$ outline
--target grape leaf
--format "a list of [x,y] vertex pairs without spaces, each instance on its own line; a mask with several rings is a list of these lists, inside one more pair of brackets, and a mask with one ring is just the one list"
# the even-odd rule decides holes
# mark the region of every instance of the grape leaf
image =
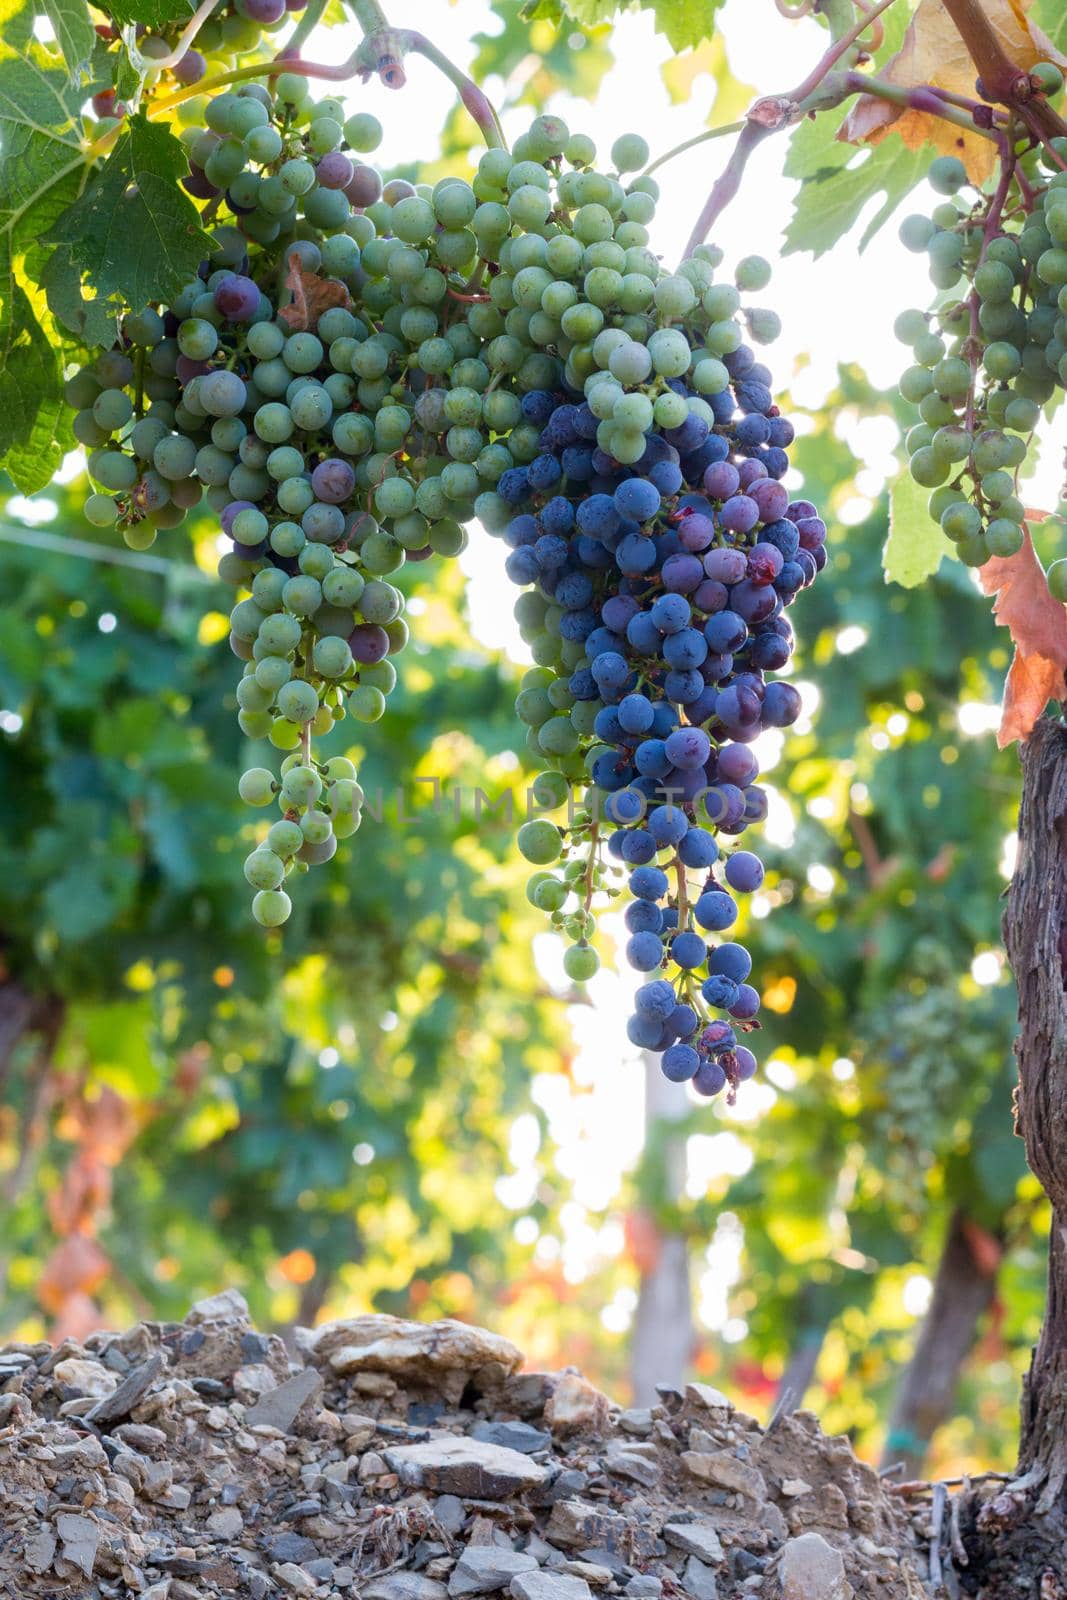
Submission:
[[930,515],[927,504],[928,493],[912,479],[906,468],[891,485],[889,500],[889,532],[883,552],[883,567],[886,581],[897,583],[906,588],[916,587],[938,570],[943,555],[951,553],[953,546]]
[[992,610],[997,622],[1008,629],[1016,648],[1004,687],[998,744],[1001,748],[1016,740],[1025,742],[1050,699],[1064,697],[1067,668],[1067,608],[1049,594],[1045,574],[1026,529],[1022,548],[1010,558],[992,558],[978,571],[983,593],[996,596]]
[[113,344],[117,335],[117,312],[115,306],[104,300],[86,298],[82,293],[80,272],[71,257],[69,246],[55,246],[40,275],[40,283],[46,294],[49,309],[58,322],[89,348],[99,347],[108,348]]
[[71,80],[77,79],[81,69],[89,61],[98,39],[89,12],[86,0],[42,0],[44,10],[53,28]]
[[31,292],[46,258],[39,240],[60,213],[76,199],[85,166],[76,119],[83,92],[71,83],[53,55],[31,40],[20,53],[5,45],[0,56],[0,136],[6,157],[0,164],[0,453],[15,484],[24,492],[34,492],[49,481],[65,448],[58,431],[62,410],[60,343],[41,320]]
[[134,23],[143,24],[150,29],[161,30],[170,23],[187,21],[194,8],[188,0],[109,0],[108,14],[118,25]]
[[1034,8],[1034,20],[1044,30],[1055,49],[1061,52],[1067,52],[1067,8],[1063,7],[1062,0],[1036,0]]
[[[898,53],[879,71],[884,80],[907,88],[923,83],[965,95],[973,95],[975,70],[971,56],[942,0],[920,0]],[[979,134],[967,132],[933,114],[902,108],[871,96],[861,96],[850,112],[842,135],[852,143],[879,143],[893,125],[905,145],[912,150],[931,142],[939,153],[959,155],[974,183],[983,184],[992,173],[997,157],[997,145]],[[1020,69],[1030,69],[1037,61],[1051,59],[1065,65],[1064,58],[1026,15],[1033,0],[984,0],[983,11],[1005,53]]]
[[[657,31],[665,35],[672,49],[680,51],[697,46],[712,35],[715,14],[723,0],[640,0],[641,9],[653,11]],[[615,0],[563,0],[563,9],[582,26],[595,26],[612,21],[620,11],[632,8]],[[539,6],[536,15],[545,15]]]
[[4,360],[0,369],[0,455],[13,482],[23,493],[32,493],[49,483],[63,454],[55,442],[61,404],[61,372],[57,352],[35,316],[25,291],[17,283],[5,298],[8,302]]
[[802,182],[794,201],[793,214],[784,234],[784,253],[808,249],[817,256],[832,248],[853,226],[866,205],[875,195],[884,195],[883,202],[866,225],[858,246],[862,251],[923,176],[932,154],[928,146],[913,151],[894,141],[874,149],[868,158],[851,166],[844,164],[854,160],[852,149],[827,139],[820,154],[826,165],[814,166],[802,173],[795,169],[810,162],[812,151],[802,146],[794,161],[794,149],[789,152],[795,170],[785,169],[790,176],[801,176]]
[[121,136],[95,180],[52,228],[45,242],[69,246],[71,260],[84,274],[97,299],[117,299],[135,309],[175,294],[194,273],[211,246],[210,237],[201,229],[198,210],[177,183],[190,170],[182,145],[167,127],[149,124],[143,113],[130,118]]

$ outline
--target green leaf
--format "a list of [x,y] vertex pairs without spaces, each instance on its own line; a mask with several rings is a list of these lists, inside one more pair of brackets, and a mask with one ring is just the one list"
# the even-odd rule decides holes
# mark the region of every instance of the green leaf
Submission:
[[1052,44],[1061,52],[1067,53],[1067,11],[1060,0],[1037,0],[1030,20],[1045,32]]
[[153,30],[159,30],[171,23],[187,21],[194,8],[187,0],[115,0],[112,4],[109,0],[108,13],[117,24],[140,23]]
[[62,376],[57,352],[35,316],[24,289],[15,285],[7,311],[6,354],[0,373],[0,454],[14,483],[24,493],[34,493],[48,484],[62,457],[62,450],[55,442],[62,401],[61,388]]
[[113,298],[136,309],[176,293],[193,274],[212,242],[200,227],[199,212],[177,183],[190,170],[182,145],[166,127],[150,124],[142,113],[131,119],[100,173],[74,206],[69,208],[48,234],[46,242],[69,246],[72,261],[85,274],[98,299]]
[[89,60],[98,38],[90,17],[86,0],[42,0],[44,10],[53,28],[71,80],[77,79],[81,69]]
[[889,534],[883,551],[883,565],[886,581],[897,583],[906,588],[916,587],[937,571],[943,556],[952,552],[952,545],[930,515],[928,508],[928,491],[916,483],[906,468],[890,488]]
[[793,215],[785,231],[784,254],[808,249],[818,256],[832,248],[851,229],[870,200],[881,193],[885,199],[865,227],[858,247],[863,249],[928,170],[932,152],[926,147],[911,152],[897,139],[888,139],[868,152],[857,152],[853,146],[834,143],[830,136],[809,136],[803,141],[795,135],[786,167],[787,175],[802,178],[794,204]]
[[[665,35],[673,50],[678,51],[697,46],[712,35],[715,15],[723,0],[640,0],[641,8],[653,12],[657,30]],[[564,0],[565,11],[577,22],[587,28],[612,21],[620,11],[631,8],[619,4],[617,0]],[[544,15],[540,7],[536,14]]]
[[40,282],[46,293],[49,309],[58,322],[88,348],[109,348],[117,337],[117,319],[115,306],[99,299],[87,299],[81,292],[81,273],[73,260],[68,246],[55,246],[41,273]]
[[63,453],[58,424],[62,415],[60,351],[30,294],[46,258],[40,244],[41,236],[76,197],[84,167],[76,118],[84,92],[72,85],[54,57],[31,40],[20,54],[9,49],[0,55],[0,136],[6,157],[0,164],[0,450],[12,479],[23,492],[33,492],[47,484]]

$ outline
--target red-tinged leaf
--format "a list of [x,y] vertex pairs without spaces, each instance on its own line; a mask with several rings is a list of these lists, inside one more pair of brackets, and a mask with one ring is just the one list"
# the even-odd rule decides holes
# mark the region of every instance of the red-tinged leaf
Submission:
[[1067,670],[1067,609],[1049,594],[1044,573],[1027,530],[1022,548],[1010,558],[992,558],[978,572],[984,594],[996,596],[992,610],[998,623],[1008,629],[1017,649],[1004,686],[998,744],[1001,748],[1017,740],[1025,742],[1050,699],[1063,697]]
[[279,315],[293,331],[314,331],[322,314],[334,307],[350,308],[352,303],[347,287],[338,280],[323,277],[302,267],[299,256],[294,252],[289,258],[286,284],[293,296],[292,303],[280,310]]

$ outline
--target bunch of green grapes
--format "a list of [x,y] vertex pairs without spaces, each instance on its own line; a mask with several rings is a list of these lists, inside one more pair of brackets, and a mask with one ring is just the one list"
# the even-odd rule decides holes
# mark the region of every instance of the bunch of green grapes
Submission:
[[[311,758],[311,741],[346,715],[377,721],[397,678],[392,659],[408,640],[401,593],[387,580],[408,561],[461,552],[472,516],[500,529],[511,513],[496,487],[539,453],[545,396],[560,391],[566,364],[556,318],[535,311],[530,295],[552,232],[548,162],[559,168],[563,152],[555,119],[539,119],[516,154],[487,151],[473,186],[454,178],[420,188],[383,179],[364,159],[382,133],[372,116],[345,117],[338,101],[312,99],[302,75],[282,73],[272,91],[252,83],[203,103],[201,123],[182,130],[191,165],[185,187],[210,215],[213,249],[197,274],[170,303],[128,308],[119,342],[70,375],[66,392],[95,487],[84,513],[96,527],[116,526],[131,547],[144,549],[203,500],[218,514],[229,543],[219,573],[240,592],[231,619],[231,648],[247,665],[238,693],[241,730],[300,758],[268,791],[253,777],[243,786],[253,804],[276,795],[288,821],[295,821],[291,772],[300,769],[305,793],[336,781]],[[359,815],[349,790],[343,811],[317,793],[298,813],[305,841],[270,867],[275,877],[328,857]],[[289,913],[288,898],[260,855],[255,863],[256,916],[273,925]],[[577,177],[593,148],[570,138]],[[586,246],[566,236],[577,257],[567,270],[577,272]],[[644,251],[645,232],[637,222],[630,249]]]
[[[930,182],[945,198],[930,217],[909,216],[900,232],[908,248],[928,254],[933,284],[947,296],[933,313],[907,310],[896,319],[896,334],[912,351],[913,363],[903,374],[900,387],[905,400],[917,407],[919,419],[906,438],[912,477],[931,491],[930,511],[967,565],[979,567],[992,557],[1009,557],[1021,548],[1025,513],[1017,482],[1043,407],[1067,386],[1067,139],[1052,139],[1041,173],[1031,158],[1032,177],[1017,199],[1013,186],[997,211],[981,191],[966,199],[967,174],[957,157],[940,157],[930,166]],[[1067,600],[1067,562],[1056,561],[1048,572],[1049,587],[1055,597]],[[1037,68],[1049,93],[1063,84],[1057,68]]]

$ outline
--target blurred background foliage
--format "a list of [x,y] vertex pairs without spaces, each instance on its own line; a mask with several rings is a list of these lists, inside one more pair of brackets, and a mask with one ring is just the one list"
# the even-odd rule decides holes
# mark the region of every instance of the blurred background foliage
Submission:
[[[732,1109],[643,1093],[644,1067],[622,1036],[618,986],[570,993],[533,909],[504,808],[476,810],[474,792],[522,794],[529,777],[511,706],[521,667],[472,633],[461,570],[437,563],[403,574],[417,631],[384,723],[336,731],[333,751],[356,759],[370,803],[362,830],[328,871],[309,875],[283,942],[248,919],[239,864],[256,826],[235,793],[248,754],[234,723],[233,670],[207,520],[137,556],[87,528],[78,511],[86,486],[76,457],[44,495],[0,501],[0,1332],[53,1339],[141,1317],[178,1317],[196,1296],[236,1284],[265,1326],[367,1310],[479,1319],[516,1339],[537,1363],[577,1363],[610,1391],[647,1393],[650,1348],[661,1378],[709,1377],[760,1416],[801,1399],[868,1454],[938,1471],[1011,1462],[1019,1379],[1041,1312],[1046,1211],[1011,1130],[1013,994],[999,944],[999,899],[1010,871],[1018,765],[989,732],[1007,655],[970,575],[956,565],[910,593],[881,581],[886,498],[859,491],[851,437],[860,418],[896,429],[893,401],[850,365],[819,407],[783,404],[801,420],[795,464],[830,524],[832,562],[798,618],[806,717],[777,743],[767,880],[746,929],[765,983],[761,1076]],[[505,105],[542,109],[553,95],[593,100],[614,59],[613,5],[496,0],[494,27],[474,39],[474,76],[502,86]],[[728,121],[752,99],[717,34],[669,59],[662,72],[670,97]],[[582,1180],[590,1122],[619,1115],[624,1160],[591,1200]],[[474,127],[459,110],[447,122],[431,176],[468,169]],[[801,189],[790,247],[824,248],[825,215]],[[692,1308],[676,1357],[660,1312],[666,1293]],[[825,176],[806,124],[792,161]],[[583,1065],[583,1038],[609,1028],[598,1062]],[[481,539],[475,559],[499,562],[500,548]],[[846,196],[840,234],[861,208]]]

